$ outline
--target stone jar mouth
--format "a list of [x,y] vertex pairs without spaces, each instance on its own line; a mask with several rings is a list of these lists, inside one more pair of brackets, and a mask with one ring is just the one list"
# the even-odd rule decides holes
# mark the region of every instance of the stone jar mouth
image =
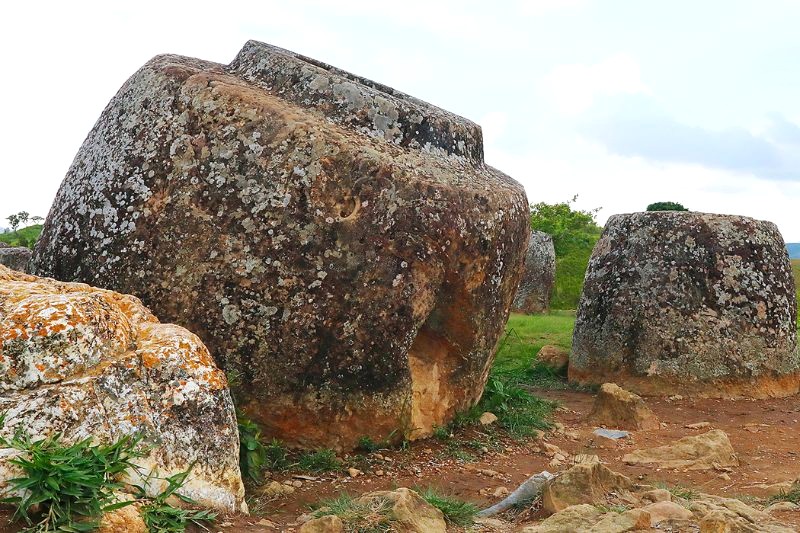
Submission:
[[250,40],[228,66],[227,70],[294,104],[320,112],[336,123],[402,147],[416,149],[441,155],[455,156],[475,164],[483,164],[483,144],[481,127],[469,120],[379,83],[296,53],[264,43]]

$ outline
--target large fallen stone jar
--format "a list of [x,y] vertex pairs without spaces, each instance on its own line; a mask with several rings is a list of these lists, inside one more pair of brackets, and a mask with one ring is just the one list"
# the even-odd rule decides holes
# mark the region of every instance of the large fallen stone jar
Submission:
[[592,254],[577,314],[569,370],[569,380],[586,383],[612,382],[640,394],[675,394],[714,397],[770,397],[790,395],[800,391],[800,359],[797,352],[795,286],[785,244],[775,224],[745,217],[687,212],[652,212],[611,216]]
[[[129,472],[127,482],[144,487],[149,496],[159,495],[167,486],[166,477],[192,469],[180,493],[196,500],[199,505],[227,512],[246,510],[238,459],[239,450],[236,417],[224,374],[218,369],[200,339],[181,327],[161,323],[134,297],[75,283],[63,283],[31,276],[0,266],[0,412],[6,415],[0,435],[10,439],[18,429],[28,434],[34,441],[61,432],[63,442],[69,444],[91,437],[95,444],[114,442],[127,435],[141,435],[148,454],[135,460],[140,470]],[[8,480],[21,474],[7,461],[14,454],[0,449],[0,495],[8,495]]]
[[33,271],[64,280],[76,280],[136,295],[162,319],[173,321],[200,335],[221,367],[238,376],[233,392],[248,416],[263,424],[265,433],[292,446],[350,448],[364,435],[376,440],[423,437],[478,400],[518,282],[529,234],[527,202],[522,185],[484,163],[481,129],[471,122],[379,84],[298,55],[257,42],[248,42],[230,66],[171,55],[157,56],[133,75],[113,98],[86,139],[59,190],[34,253]]

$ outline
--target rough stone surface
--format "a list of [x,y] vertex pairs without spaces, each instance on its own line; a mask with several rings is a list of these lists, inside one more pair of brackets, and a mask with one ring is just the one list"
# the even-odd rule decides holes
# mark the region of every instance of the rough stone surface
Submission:
[[713,430],[700,435],[684,437],[668,445],[635,451],[624,456],[623,462],[633,465],[648,465],[658,468],[701,470],[738,466],[738,460],[726,433],[721,430]]
[[310,520],[302,525],[299,530],[299,533],[342,533],[345,531],[343,522],[338,516],[332,515],[329,515]]
[[399,533],[446,533],[446,523],[442,512],[427,502],[416,492],[407,488],[399,488],[392,491],[378,491],[369,493],[358,498],[357,503],[368,503],[377,500],[387,501],[389,508],[387,514],[393,529]]
[[629,491],[633,486],[631,480],[624,475],[614,472],[598,462],[578,464],[565,471],[544,486],[542,492],[542,509],[548,513],[555,513],[573,505],[584,503],[595,504],[602,504],[607,502],[607,497],[610,492],[619,493],[623,491]]
[[595,399],[592,412],[588,415],[589,420],[598,425],[604,425],[611,428],[618,428],[630,430],[645,430],[660,429],[660,424],[654,413],[649,409],[640,396],[629,392],[612,383],[605,383],[601,388]]
[[659,501],[645,506],[641,509],[649,513],[651,521],[651,526],[655,526],[661,522],[671,520],[692,520],[693,514],[684,507],[676,503],[669,501]]
[[33,252],[28,248],[24,247],[6,247],[4,248],[0,248],[0,265],[4,265],[13,270],[27,273],[30,260]]
[[614,382],[639,394],[675,394],[714,397],[765,397],[795,394],[800,387],[795,323],[796,313],[795,288],[788,256],[781,236],[775,224],[743,217],[686,212],[649,212],[613,216],[609,220],[590,260],[577,315],[569,371],[569,379],[582,383]]
[[[22,428],[35,439],[59,432],[67,443],[91,437],[98,443],[115,441],[124,435],[142,434],[152,449],[148,455],[138,460],[142,476],[156,475],[162,478],[185,471],[195,464],[181,492],[203,505],[230,512],[244,509],[244,491],[238,465],[238,438],[236,417],[224,374],[216,367],[201,339],[181,327],[161,323],[134,297],[75,283],[63,283],[23,274],[0,265],[0,412],[5,413],[5,425],[0,431],[7,438]],[[146,480],[132,472],[130,482],[145,486],[151,496],[161,493],[167,482],[154,478]],[[5,492],[8,478],[16,473],[7,462],[8,454],[0,454],[0,492]]]
[[766,513],[753,508],[739,500],[704,494],[700,494],[697,499],[693,500],[687,507],[699,521],[700,533],[736,533],[740,532],[753,533],[796,533],[796,529],[775,520]]
[[537,354],[534,364],[541,364],[557,372],[561,372],[565,370],[569,362],[569,352],[566,350],[560,347],[552,345],[544,345]]
[[532,230],[526,253],[523,274],[513,302],[513,311],[529,314],[548,312],[555,280],[556,258],[552,238],[549,234]]
[[34,272],[64,280],[77,280],[137,295],[159,316],[193,330],[205,341],[220,366],[240,375],[235,391],[247,415],[264,425],[266,434],[294,446],[350,448],[364,435],[377,440],[421,437],[478,401],[519,280],[529,234],[527,201],[521,184],[485,164],[479,126],[384,86],[284,50],[250,41],[229,66],[176,56],[157,56],[133,75],[113,98],[82,146],[57,195],[33,257]]

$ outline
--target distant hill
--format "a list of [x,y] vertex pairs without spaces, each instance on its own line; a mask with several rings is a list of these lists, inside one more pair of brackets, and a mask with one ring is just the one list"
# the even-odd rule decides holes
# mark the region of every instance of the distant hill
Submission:
[[27,246],[32,247],[38,238],[42,230],[42,225],[38,224],[19,229],[17,232],[0,233],[0,241],[4,242],[12,246]]
[[800,259],[800,243],[787,243],[786,245],[789,255],[790,259]]

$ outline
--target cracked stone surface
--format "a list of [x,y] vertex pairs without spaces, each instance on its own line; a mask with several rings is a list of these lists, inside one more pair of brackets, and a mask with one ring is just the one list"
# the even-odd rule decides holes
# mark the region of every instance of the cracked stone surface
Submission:
[[554,287],[556,264],[556,255],[551,235],[539,231],[532,231],[525,257],[524,269],[521,281],[515,296],[512,309],[517,312],[529,314],[542,313],[549,311],[552,292]]
[[775,224],[745,217],[687,212],[653,212],[611,216],[591,257],[577,314],[569,372],[570,379],[583,383],[613,382],[641,394],[675,394],[714,397],[759,397],[782,396],[797,393],[800,383],[797,347],[795,286],[785,244]]
[[33,257],[34,272],[64,280],[77,280],[139,296],[160,318],[176,322],[200,335],[221,367],[238,375],[235,392],[248,416],[264,424],[265,432],[294,446],[350,448],[364,435],[376,440],[424,437],[479,398],[517,286],[529,235],[527,202],[522,185],[484,163],[481,130],[476,124],[392,89],[291,52],[250,41],[229,66],[173,55],[157,56],[133,75],[114,97],[83,144],[58,193]]
[[[195,464],[181,492],[201,505],[229,512],[244,509],[244,491],[238,465],[238,438],[236,418],[226,380],[197,336],[178,326],[160,323],[137,298],[76,283],[64,283],[23,274],[0,265],[0,412],[5,413],[5,425],[0,432],[9,439],[19,427],[37,439],[59,432],[67,444],[92,437],[96,443],[110,443],[125,435],[143,434],[146,445],[153,447],[147,456],[136,460],[141,468],[141,476],[133,472],[128,480],[146,487],[149,495],[157,495],[166,488],[167,482],[147,476],[165,477],[185,471]],[[0,493],[5,492],[7,479],[18,474],[6,461],[9,449],[0,451]]]

